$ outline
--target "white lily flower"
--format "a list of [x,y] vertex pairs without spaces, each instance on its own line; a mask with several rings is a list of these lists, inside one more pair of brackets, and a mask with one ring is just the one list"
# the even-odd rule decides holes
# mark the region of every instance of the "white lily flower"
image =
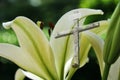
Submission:
[[[34,80],[38,79],[36,80],[69,80],[77,69],[75,69],[71,68],[71,64],[72,62],[71,58],[73,58],[74,51],[74,47],[72,42],[73,40],[73,36],[68,36],[63,38],[57,39],[54,38],[55,34],[58,32],[60,32],[69,29],[71,29],[76,26],[75,25],[74,22],[68,17],[75,11],[80,11],[78,12],[82,15],[79,16],[80,24],[82,27],[84,22],[84,21],[87,16],[92,15],[98,14],[102,14],[104,13],[100,10],[86,9],[77,9],[70,11],[61,17],[57,24],[56,24],[50,39],[50,44],[49,42],[42,31],[39,28],[36,24],[29,19],[25,17],[21,17],[21,16],[16,18],[12,21],[8,23],[4,23],[4,27],[7,28],[12,28],[15,32],[18,39],[19,43],[20,46],[17,46],[9,44],[4,43],[0,43],[0,56],[1,56],[8,59],[16,64],[21,68],[23,69],[23,74],[24,74],[28,77]],[[102,72],[103,66],[101,56],[102,51],[101,49],[99,50],[100,47],[104,45],[98,43],[101,42],[103,43],[103,40],[96,35],[97,34],[103,35],[106,30],[107,26],[101,25],[102,24],[107,23],[107,21],[101,21],[100,24],[101,27],[93,30],[89,31],[82,32],[80,43],[80,67],[84,66],[85,64],[88,60],[88,53],[91,46],[92,45],[98,55],[98,57],[97,55],[100,66]],[[69,71],[68,75],[67,77],[67,73]],[[21,72],[20,70],[20,74],[22,74]],[[16,78],[16,80],[20,80],[18,79]]]

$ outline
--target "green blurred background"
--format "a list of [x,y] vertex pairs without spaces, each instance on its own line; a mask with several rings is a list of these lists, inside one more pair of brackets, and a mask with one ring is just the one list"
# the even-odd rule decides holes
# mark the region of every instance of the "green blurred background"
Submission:
[[[16,45],[19,45],[16,37],[13,31],[11,30],[7,30],[3,29],[2,24],[2,22],[4,22],[12,20],[16,17],[19,16],[25,16],[31,19],[35,22],[39,21],[37,20],[44,22],[45,32],[45,33],[48,37],[47,30],[49,28],[50,24],[55,25],[58,20],[61,16],[70,10],[78,8],[89,8],[100,9],[104,11],[104,15],[100,16],[92,16],[88,17],[85,23],[89,23],[95,21],[106,19],[109,19],[115,8],[119,0],[0,0],[0,43],[8,43]],[[72,78],[72,80],[101,80],[101,78],[99,68],[94,51],[95,50],[91,49],[89,55],[90,61],[82,68],[77,71]],[[14,76],[16,69],[17,71],[18,66],[17,66],[13,63],[1,57],[0,58],[0,80],[14,80]],[[30,80],[26,78],[25,80]]]

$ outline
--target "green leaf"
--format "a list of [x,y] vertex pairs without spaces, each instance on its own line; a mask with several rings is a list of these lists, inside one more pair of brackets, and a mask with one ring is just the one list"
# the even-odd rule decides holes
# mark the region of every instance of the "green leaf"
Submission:
[[[115,62],[118,57],[118,53],[119,55],[118,51],[119,52],[120,44],[116,44],[119,42],[119,35],[120,29],[119,30],[120,26],[119,28],[120,24],[120,3],[119,1],[118,5],[117,5],[115,10],[111,18],[110,24],[109,27],[105,41],[104,52],[104,59],[105,63],[110,65]],[[117,45],[115,44],[119,45],[116,49],[116,47],[113,47]],[[117,39],[118,41],[116,41]]]

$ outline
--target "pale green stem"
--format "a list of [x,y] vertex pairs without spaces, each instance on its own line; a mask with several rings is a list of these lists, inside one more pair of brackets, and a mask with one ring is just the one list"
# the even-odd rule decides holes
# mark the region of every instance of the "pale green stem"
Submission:
[[68,75],[65,80],[71,80],[71,79],[73,75],[76,71],[78,68],[71,68]]
[[103,75],[102,80],[107,80],[108,74],[109,74],[110,66],[112,65],[108,64],[105,64],[104,72]]

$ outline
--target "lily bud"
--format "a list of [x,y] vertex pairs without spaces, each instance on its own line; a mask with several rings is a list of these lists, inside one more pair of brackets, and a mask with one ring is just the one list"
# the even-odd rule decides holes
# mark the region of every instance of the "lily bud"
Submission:
[[109,28],[107,34],[105,41],[104,49],[103,53],[103,57],[105,64],[104,72],[103,75],[102,80],[107,80],[108,74],[111,66],[118,58],[120,54],[120,42],[119,44],[120,38],[119,39],[120,31],[120,2],[119,2],[113,14],[111,19]]
[[110,24],[106,38],[104,48],[104,55],[103,55],[105,63],[109,64],[113,64],[117,59],[116,57],[120,56],[119,55],[120,50],[119,52],[120,48],[119,43],[120,38],[119,40],[120,30],[120,3],[119,3],[114,13],[113,12],[113,16],[112,16]]

